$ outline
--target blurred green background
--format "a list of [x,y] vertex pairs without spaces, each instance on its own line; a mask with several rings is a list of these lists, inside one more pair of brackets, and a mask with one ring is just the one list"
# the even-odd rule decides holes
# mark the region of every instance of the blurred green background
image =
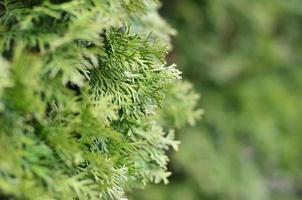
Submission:
[[166,186],[152,186],[143,191],[135,192],[135,200],[243,200],[294,200],[302,199],[302,40],[302,0],[165,0],[161,9],[161,13],[174,28],[178,31],[178,35],[173,39],[174,49],[169,56],[169,60],[176,62],[184,73],[183,77],[194,83],[194,87],[202,96],[199,105],[206,112],[202,120],[194,127],[179,130],[178,138],[182,141],[181,147],[179,152],[171,154],[172,158],[170,165],[173,175],[170,179],[170,184]]

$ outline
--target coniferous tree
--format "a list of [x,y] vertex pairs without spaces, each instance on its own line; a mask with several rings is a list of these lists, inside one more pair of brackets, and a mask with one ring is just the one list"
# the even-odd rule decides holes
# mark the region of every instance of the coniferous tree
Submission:
[[141,0],[0,0],[0,187],[0,199],[119,199],[126,198],[125,192],[152,182],[168,182],[167,177],[171,174],[167,170],[168,157],[165,153],[170,147],[177,149],[179,142],[175,140],[173,131],[167,119],[177,122],[178,118],[173,107],[182,107],[182,125],[184,121],[191,123],[199,116],[200,111],[195,111],[195,103],[198,97],[188,84],[180,81],[180,72],[172,65],[166,65],[165,56],[170,47],[168,38],[174,32],[157,14],[158,2]]

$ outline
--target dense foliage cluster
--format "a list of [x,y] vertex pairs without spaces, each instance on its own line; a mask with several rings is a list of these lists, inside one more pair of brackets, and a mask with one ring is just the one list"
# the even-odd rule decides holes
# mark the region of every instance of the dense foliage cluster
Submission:
[[171,147],[177,149],[179,142],[175,140],[171,125],[180,120],[173,107],[183,107],[180,126],[185,122],[193,123],[200,113],[195,107],[198,96],[194,94],[190,85],[179,81],[180,73],[173,65],[167,65],[165,58],[169,46],[169,36],[175,32],[157,14],[158,2],[141,0],[0,0],[0,199],[121,199],[126,198],[126,192],[151,182],[168,182],[167,177],[171,174],[167,170],[168,157],[165,152]]
[[155,187],[151,188],[149,193],[143,193],[138,199],[160,200],[165,199],[181,200],[185,199],[226,200],[296,200],[301,199],[302,183],[302,161],[300,153],[302,149],[302,127],[301,123],[302,105],[302,62],[301,58],[302,50],[302,3],[298,0],[180,0],[166,0],[162,12],[177,30],[179,35],[175,39],[174,52],[170,55],[183,68],[184,76],[192,80],[198,89],[203,94],[202,105],[205,111],[204,118],[196,128],[188,129],[186,134],[181,134],[182,147],[180,153],[175,154],[173,167],[176,175],[171,183],[167,188]]

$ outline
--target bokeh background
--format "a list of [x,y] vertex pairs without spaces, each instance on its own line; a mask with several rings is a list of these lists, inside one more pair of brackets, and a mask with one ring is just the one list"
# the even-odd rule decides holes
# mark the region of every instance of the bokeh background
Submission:
[[136,191],[133,199],[142,200],[282,200],[302,200],[302,43],[302,0],[163,0],[160,14],[177,30],[178,34],[173,40],[174,49],[169,56],[169,60],[178,64],[183,73],[184,78],[191,81],[196,89],[202,96],[198,106],[204,109],[205,114],[195,127],[188,127],[178,131],[178,137],[182,142],[180,151],[176,153],[171,152],[172,160],[169,167],[173,173],[169,185],[152,186],[143,191]]

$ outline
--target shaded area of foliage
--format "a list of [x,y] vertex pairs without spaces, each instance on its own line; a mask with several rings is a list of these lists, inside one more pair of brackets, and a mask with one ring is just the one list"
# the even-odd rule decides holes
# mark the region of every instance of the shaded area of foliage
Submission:
[[149,192],[138,195],[138,199],[158,200],[163,199],[199,199],[266,200],[301,199],[302,171],[301,147],[302,135],[301,115],[302,111],[301,95],[302,85],[302,36],[301,15],[302,7],[301,2],[297,0],[286,1],[278,0],[230,0],[226,1],[216,0],[186,0],[170,1],[166,0],[162,12],[177,30],[179,35],[175,39],[175,50],[171,55],[171,60],[176,60],[183,69],[184,76],[192,80],[203,96],[201,101],[205,112],[204,119],[194,129],[186,129],[187,133],[179,135],[182,142],[180,154],[175,154],[172,168],[176,174],[171,184],[165,188],[157,187],[150,188]]

